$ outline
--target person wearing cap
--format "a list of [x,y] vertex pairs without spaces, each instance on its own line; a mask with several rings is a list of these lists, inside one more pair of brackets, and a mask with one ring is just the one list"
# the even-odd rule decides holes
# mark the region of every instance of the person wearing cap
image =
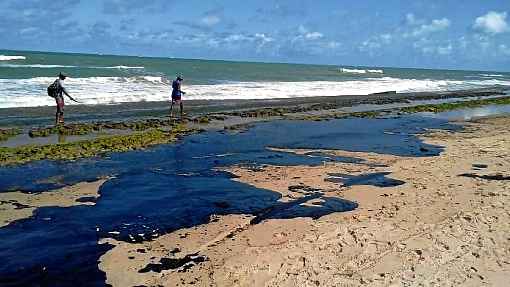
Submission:
[[183,80],[184,79],[180,76],[176,76],[178,77],[172,82],[172,93],[171,98],[172,98],[170,110],[170,117],[173,117],[173,108],[174,104],[179,104],[180,108],[180,116],[182,120],[183,114],[183,110],[182,95],[186,94],[181,89],[181,84]]
[[63,84],[63,82],[67,77],[60,72],[58,78],[48,88],[48,95],[52,97],[56,100],[56,108],[55,125],[62,124],[64,123],[64,100],[63,93],[71,100],[75,102],[80,103],[69,95]]

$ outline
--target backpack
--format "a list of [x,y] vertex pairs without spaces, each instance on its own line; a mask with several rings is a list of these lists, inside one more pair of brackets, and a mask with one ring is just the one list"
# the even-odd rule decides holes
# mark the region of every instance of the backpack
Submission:
[[59,90],[60,87],[59,86],[58,80],[56,80],[49,86],[48,86],[47,90],[48,96],[55,98],[57,97]]

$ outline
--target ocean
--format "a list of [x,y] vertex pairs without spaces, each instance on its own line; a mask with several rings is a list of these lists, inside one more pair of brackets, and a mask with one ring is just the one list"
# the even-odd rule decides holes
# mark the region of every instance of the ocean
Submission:
[[391,68],[379,67],[357,67],[337,65],[309,65],[299,64],[243,62],[122,56],[36,52],[0,50],[0,108],[44,106],[54,105],[54,100],[46,95],[46,87],[54,81],[60,71],[69,76],[64,83],[72,96],[89,105],[106,104],[116,104],[126,102],[161,101],[170,99],[170,82],[178,75],[184,76],[183,90],[187,92],[185,100],[204,99],[264,99],[302,97],[350,95],[363,95],[385,91],[412,92],[454,90],[489,87],[497,85],[510,85],[510,73],[495,72]]

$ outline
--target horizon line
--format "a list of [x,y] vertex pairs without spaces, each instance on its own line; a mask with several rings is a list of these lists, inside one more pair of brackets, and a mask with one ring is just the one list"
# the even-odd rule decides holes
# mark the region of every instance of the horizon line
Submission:
[[311,63],[286,61],[275,61],[273,62],[261,60],[250,60],[232,59],[210,58],[189,58],[165,56],[152,56],[144,55],[122,54],[99,53],[85,52],[50,51],[40,50],[10,49],[0,48],[0,51],[27,52],[32,53],[41,53],[64,54],[78,55],[101,56],[126,57],[139,58],[160,59],[183,60],[208,61],[240,63],[269,64],[285,64],[294,65],[317,66],[328,66],[347,67],[370,68],[403,69],[426,70],[460,71],[473,72],[493,72],[510,73],[510,71],[496,70],[461,69],[459,68],[431,68],[407,66],[371,66],[361,65],[331,64]]

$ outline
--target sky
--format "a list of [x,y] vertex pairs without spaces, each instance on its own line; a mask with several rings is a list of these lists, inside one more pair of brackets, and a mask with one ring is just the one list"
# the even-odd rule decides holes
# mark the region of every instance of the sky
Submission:
[[304,63],[365,66],[436,68],[510,71],[510,0],[415,0],[411,1],[379,0],[273,0],[236,0],[214,1],[192,0],[183,1],[163,0],[1,0],[0,5],[0,49],[49,51],[191,58]]

